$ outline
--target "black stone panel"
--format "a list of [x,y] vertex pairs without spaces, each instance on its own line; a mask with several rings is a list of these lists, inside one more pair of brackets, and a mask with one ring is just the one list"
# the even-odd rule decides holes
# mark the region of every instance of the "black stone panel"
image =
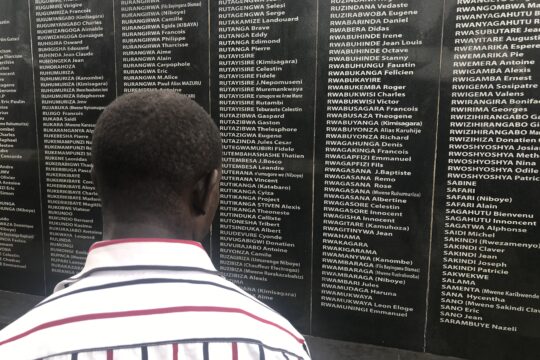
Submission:
[[536,200],[539,196],[540,120],[539,80],[540,28],[538,3],[521,1],[497,3],[487,6],[474,2],[448,1],[443,48],[438,162],[433,253],[428,338],[429,351],[477,359],[536,359],[540,350],[540,309],[539,230],[537,224],[540,206]]
[[47,286],[49,292],[57,282],[81,270],[84,264],[87,250],[92,243],[101,239],[101,222],[100,203],[90,177],[90,153],[91,135],[98,116],[103,109],[115,96],[114,47],[112,2],[104,0],[86,1],[76,1],[46,4],[38,1],[31,1],[31,10],[34,30],[33,35],[35,89],[40,153],[41,193],[43,206],[46,272]]
[[219,1],[211,4],[211,31],[212,115],[219,125],[223,140],[223,177],[220,209],[215,223],[213,256],[218,267],[228,278],[268,304],[278,309],[303,331],[307,331],[309,324],[312,187],[316,41],[316,2],[269,1],[250,4],[233,1]]
[[28,3],[13,0],[0,2],[0,288],[8,290],[37,294],[44,294],[43,266],[44,258],[41,231],[41,208],[40,204],[36,120],[34,109],[34,93],[32,71],[32,50],[30,36],[30,21]]
[[319,2],[319,75],[317,117],[314,242],[313,335],[419,350],[423,349],[429,262],[430,230],[439,68],[439,57],[442,17],[442,2],[407,1],[337,2]]
[[537,215],[539,211],[540,106],[539,92],[540,5],[537,1],[437,0],[334,0],[328,1],[244,0],[192,1],[167,0],[5,1],[0,4],[0,289],[42,295],[50,292],[55,283],[81,270],[90,244],[101,238],[100,204],[90,180],[90,139],[96,119],[105,105],[122,93],[148,89],[171,89],[190,96],[211,112],[223,136],[223,178],[220,208],[207,249],[224,275],[286,316],[305,334],[478,359],[534,359],[540,348],[540,295]]
[[119,94],[136,91],[159,89],[169,89],[185,94],[196,101],[207,110],[209,109],[209,56],[208,1],[153,0],[143,3],[126,0],[115,0],[116,68]]

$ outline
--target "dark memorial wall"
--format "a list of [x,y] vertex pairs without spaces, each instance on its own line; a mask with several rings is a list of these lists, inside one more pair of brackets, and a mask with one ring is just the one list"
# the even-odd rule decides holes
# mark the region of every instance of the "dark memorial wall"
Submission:
[[43,251],[43,238],[41,220],[38,163],[38,153],[32,69],[32,48],[30,30],[29,9],[28,4],[15,1],[3,1],[0,5],[0,165],[0,286],[5,289],[14,289],[22,292],[39,293],[44,292],[43,273],[44,260]]
[[171,89],[184,94],[194,99],[207,110],[209,109],[209,98],[208,87],[209,77],[208,6],[207,1],[174,1],[170,0],[130,1],[114,1],[114,47],[116,51],[115,78],[119,94],[150,89]]
[[193,98],[211,113],[223,137],[223,172],[221,204],[208,247],[215,263],[223,275],[288,317],[304,334],[477,359],[536,359],[540,349],[540,236],[537,225],[540,194],[540,90],[540,2],[480,0],[329,0],[325,1],[251,0],[188,1],[182,0],[7,0],[0,2],[0,289],[33,294],[48,294],[56,282],[81,269],[89,245],[101,238],[100,204],[89,177],[91,131],[101,110],[119,94],[148,89],[172,89]]
[[540,271],[538,264],[540,246],[538,225],[540,182],[538,160],[540,156],[539,88],[540,32],[540,3],[515,1],[486,3],[460,0],[447,2],[443,44],[439,129],[435,191],[435,210],[433,234],[432,275],[428,321],[428,346],[435,350],[473,358],[498,358],[511,352],[513,358],[531,359],[538,356],[540,344]]
[[442,2],[431,2],[427,5],[420,1],[400,2],[377,1],[369,3],[359,2],[354,5],[321,4],[319,19],[319,52],[317,136],[317,160],[315,191],[315,218],[313,298],[313,334],[352,340],[363,338],[372,343],[387,344],[419,350],[424,347],[423,338],[426,306],[425,301],[428,271],[435,134],[437,112],[441,18],[430,14],[440,14]]
[[115,98],[114,68],[112,46],[112,6],[106,1],[72,1],[68,3],[54,3],[35,0],[31,5],[30,13],[33,32],[32,44],[34,72],[35,111],[39,148],[39,167],[36,171],[40,177],[42,230],[44,240],[46,289],[50,292],[55,283],[80,270],[84,265],[87,249],[92,243],[101,239],[99,202],[90,177],[90,149],[91,135],[96,118],[107,104]]
[[309,330],[310,282],[310,260],[312,217],[312,179],[314,123],[316,44],[316,3],[274,1],[243,2],[235,1],[218,1],[211,4],[211,53],[212,85],[212,115],[219,124],[223,140],[223,174],[220,207],[213,235],[216,241],[213,254],[225,276],[272,306],[280,309],[283,314],[305,332]]

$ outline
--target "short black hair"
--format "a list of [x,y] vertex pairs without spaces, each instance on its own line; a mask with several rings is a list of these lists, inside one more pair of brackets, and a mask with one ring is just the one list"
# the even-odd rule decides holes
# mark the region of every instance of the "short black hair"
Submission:
[[104,109],[97,121],[92,140],[92,163],[104,207],[111,201],[125,200],[131,204],[153,211],[160,208],[164,211],[170,211],[172,193],[180,194],[187,185],[194,184],[204,176],[221,165],[221,142],[219,131],[207,112],[192,99],[169,90],[157,90],[136,92],[120,96]]

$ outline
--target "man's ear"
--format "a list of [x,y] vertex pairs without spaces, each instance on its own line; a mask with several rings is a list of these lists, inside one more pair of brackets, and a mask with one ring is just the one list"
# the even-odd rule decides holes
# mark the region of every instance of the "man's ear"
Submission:
[[90,173],[91,177],[91,179],[98,195],[101,199],[101,194],[99,186],[97,179],[97,177],[94,166],[92,165]]
[[204,176],[194,185],[192,195],[192,206],[194,211],[196,215],[205,215],[215,207],[214,203],[217,197],[216,193],[219,189],[220,174],[218,169],[214,169]]

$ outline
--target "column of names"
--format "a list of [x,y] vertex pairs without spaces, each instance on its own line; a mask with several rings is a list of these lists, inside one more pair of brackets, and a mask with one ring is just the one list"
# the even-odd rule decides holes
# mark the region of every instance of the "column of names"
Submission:
[[[215,88],[212,114],[219,125],[223,140],[223,175],[219,224],[219,266],[229,279],[249,290],[260,299],[275,304],[301,304],[308,298],[301,292],[307,284],[306,272],[309,229],[297,229],[294,223],[310,224],[310,180],[312,115],[314,61],[305,57],[305,52],[314,51],[314,35],[301,30],[311,26],[310,18],[313,14],[313,6],[300,6],[284,1],[259,1],[254,4],[245,4],[239,1],[219,0],[215,9],[216,23],[214,67]],[[295,38],[287,36],[287,32],[303,34]],[[305,316],[298,313],[291,316]]]
[[384,255],[385,243],[409,236],[410,226],[406,219],[410,200],[423,196],[414,186],[404,185],[414,173],[414,161],[409,150],[410,143],[417,140],[422,132],[423,120],[418,114],[418,106],[406,98],[411,77],[415,74],[415,48],[422,45],[422,40],[411,38],[399,30],[399,25],[414,21],[419,12],[406,2],[375,1],[371,3],[331,1],[329,14],[328,63],[328,77],[325,128],[322,233],[322,275],[321,306],[325,308],[342,309],[386,316],[405,317],[414,310],[415,304],[401,302],[398,295],[407,285],[420,279],[420,271],[415,259]]
[[117,8],[119,16],[117,28],[118,39],[117,46],[120,92],[129,92],[158,89],[171,89],[184,94],[195,100],[204,107],[208,107],[208,56],[207,1],[148,0],[143,3],[133,0],[120,0]]
[[[31,64],[30,39],[30,20],[28,16],[16,21],[15,16],[16,10],[14,1],[5,1],[0,6],[0,213],[0,270],[4,273],[0,276],[3,289],[41,293],[43,289],[40,273],[43,269],[41,234],[41,216],[39,195],[35,113],[34,115]],[[28,14],[27,6],[21,7]]]
[[38,118],[42,127],[41,140],[43,147],[43,196],[46,213],[45,225],[50,254],[50,271],[54,274],[72,274],[83,268],[87,247],[101,237],[99,208],[100,203],[90,178],[90,142],[95,120],[103,108],[111,99],[114,83],[111,79],[111,67],[103,64],[110,64],[112,39],[107,35],[112,27],[108,6],[98,7],[96,2],[91,8],[84,1],[54,2],[34,0],[36,77]]
[[533,332],[529,319],[540,314],[540,287],[519,281],[522,270],[517,262],[526,263],[523,259],[539,256],[540,244],[537,238],[537,208],[527,202],[527,190],[538,186],[540,181],[538,161],[540,157],[538,80],[534,70],[540,47],[539,3],[502,1],[498,5],[488,6],[458,1],[456,8],[450,101],[448,158],[444,213],[444,229],[439,322],[446,324],[514,333],[520,331]]

